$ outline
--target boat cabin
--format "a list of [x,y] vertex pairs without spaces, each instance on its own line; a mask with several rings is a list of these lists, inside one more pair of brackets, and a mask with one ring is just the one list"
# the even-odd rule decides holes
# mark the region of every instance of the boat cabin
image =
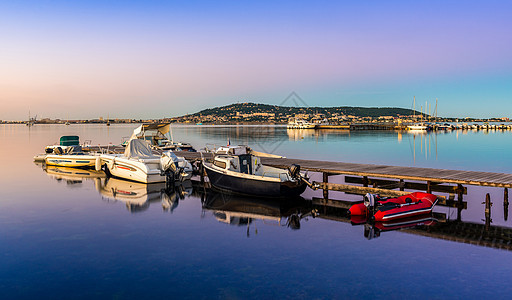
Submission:
[[150,143],[150,145],[160,148],[163,150],[175,150],[190,151],[195,152],[194,148],[190,144],[174,142],[171,135],[170,125],[169,123],[161,124],[147,124],[145,123],[136,128],[131,136],[130,140],[135,139],[141,139],[146,141]]
[[286,181],[291,179],[287,170],[280,169],[268,166],[262,165],[260,157],[249,154],[239,154],[237,155],[217,155],[214,159],[213,166],[224,171],[229,171],[238,173],[258,176],[265,177],[269,177],[278,179]]

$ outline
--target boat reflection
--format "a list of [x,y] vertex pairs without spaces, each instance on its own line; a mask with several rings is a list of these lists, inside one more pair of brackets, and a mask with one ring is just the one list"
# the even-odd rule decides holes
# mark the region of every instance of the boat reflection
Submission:
[[352,225],[364,225],[364,237],[370,240],[374,238],[380,237],[382,232],[399,230],[409,228],[426,227],[431,226],[437,224],[438,220],[431,215],[421,215],[413,217],[384,222],[377,222],[367,221],[367,218],[360,216],[352,216],[350,222],[351,220]]
[[79,184],[86,180],[93,180],[107,177],[103,171],[98,171],[85,169],[65,167],[53,166],[47,165],[43,163],[35,163],[38,165],[46,172],[49,177],[53,178],[58,181],[66,182],[67,185]]
[[286,133],[290,141],[297,141],[306,139],[314,139],[318,140],[320,138],[330,138],[349,137],[351,134],[350,130],[346,129],[319,129],[315,130],[305,129],[287,129]]
[[[214,217],[220,222],[236,226],[247,226],[247,236],[250,236],[250,226],[254,221],[259,220],[268,225],[285,226],[295,230],[300,229],[302,220],[308,220],[309,217],[316,217],[316,210],[312,208],[310,201],[307,201],[302,198],[284,199],[280,199],[250,198],[210,191],[209,190],[203,198],[203,214],[207,211],[211,211]],[[255,231],[257,235],[257,229]]]
[[132,213],[141,212],[147,210],[152,202],[160,202],[164,211],[172,212],[177,208],[179,201],[192,193],[192,186],[190,181],[186,181],[171,190],[166,189],[166,183],[145,184],[111,177],[96,181],[96,188],[100,193],[103,199],[109,201],[116,201],[124,202],[128,211]]

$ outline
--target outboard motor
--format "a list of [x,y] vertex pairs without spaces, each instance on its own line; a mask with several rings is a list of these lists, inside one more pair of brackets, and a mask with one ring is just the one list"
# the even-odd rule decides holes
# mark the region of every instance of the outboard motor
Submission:
[[164,152],[160,159],[160,161],[161,175],[165,175],[166,177],[166,189],[168,190],[173,189],[176,181],[180,175],[181,171],[177,168],[175,158],[174,160],[175,155],[171,152],[169,150],[169,153]]
[[370,240],[374,238],[380,237],[380,230],[377,229],[372,226],[372,224],[365,224],[364,227],[364,237]]
[[288,169],[290,176],[295,179],[299,179],[301,177],[300,172],[300,165],[294,164],[293,164],[289,166]]
[[367,193],[364,197],[364,204],[369,210],[373,210],[373,209],[375,206],[376,201],[375,199],[375,195],[373,194]]

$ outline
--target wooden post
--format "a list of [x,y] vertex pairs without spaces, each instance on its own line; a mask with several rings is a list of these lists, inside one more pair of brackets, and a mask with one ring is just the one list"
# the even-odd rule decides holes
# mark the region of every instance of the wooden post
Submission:
[[504,191],[504,199],[503,203],[504,209],[504,220],[507,221],[508,217],[508,210],[509,206],[508,195],[508,188],[505,188]]
[[398,190],[403,191],[404,191],[405,184],[403,179],[400,179],[399,183],[400,185],[400,189]]
[[427,181],[427,193],[431,194],[430,193],[432,192],[431,187],[431,181]]
[[460,184],[458,184],[457,192],[458,194],[458,200],[459,204],[457,210],[457,221],[461,221],[461,215],[463,208],[463,193],[464,189],[462,185]]
[[[324,188],[323,191],[323,197],[324,199],[328,199],[329,197],[329,190],[326,188]],[[328,183],[328,180],[329,174],[325,172],[323,174],[323,181],[324,183]]]
[[491,215],[491,207],[492,205],[489,192],[488,194],[487,192],[485,202],[485,230],[488,231],[490,227],[490,223],[492,222]]
[[199,168],[200,178],[201,186],[205,187],[204,186],[204,167],[202,163],[203,162],[199,162]]
[[367,176],[363,176],[363,185],[364,187],[368,187],[368,177]]

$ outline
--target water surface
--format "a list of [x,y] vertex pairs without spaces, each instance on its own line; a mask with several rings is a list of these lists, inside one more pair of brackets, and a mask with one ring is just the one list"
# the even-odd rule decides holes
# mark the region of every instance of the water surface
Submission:
[[[507,278],[512,270],[512,251],[480,246],[431,237],[426,229],[387,231],[370,240],[364,237],[364,225],[355,226],[334,212],[320,209],[316,218],[309,213],[314,209],[309,199],[320,196],[321,192],[306,191],[303,202],[277,203],[263,199],[250,199],[203,193],[188,186],[184,190],[184,196],[162,193],[159,187],[108,179],[101,173],[73,174],[73,170],[45,170],[32,162],[32,157],[63,135],[76,134],[94,144],[119,143],[136,125],[36,125],[30,128],[24,125],[0,125],[0,157],[2,168],[0,179],[0,286],[3,298],[165,298],[357,298],[506,298],[512,291]],[[255,126],[251,127],[189,126],[173,126],[173,138],[192,143],[198,150],[208,144],[248,144],[257,149],[291,157],[353,162],[501,172],[510,173],[511,159],[509,154],[512,132],[490,131],[465,131],[437,134],[413,134],[382,131],[362,132],[324,131],[290,131],[282,127]],[[484,215],[482,201],[487,192],[493,200],[492,225],[512,227],[511,220],[505,220],[501,189],[468,187],[468,210],[462,211],[461,221],[484,226]],[[445,214],[448,221],[457,221],[457,208],[436,207],[436,212]],[[360,196],[331,193],[341,199],[356,199]],[[132,198],[112,191],[127,191],[137,195]],[[300,226],[290,221],[292,216],[301,217]]]

